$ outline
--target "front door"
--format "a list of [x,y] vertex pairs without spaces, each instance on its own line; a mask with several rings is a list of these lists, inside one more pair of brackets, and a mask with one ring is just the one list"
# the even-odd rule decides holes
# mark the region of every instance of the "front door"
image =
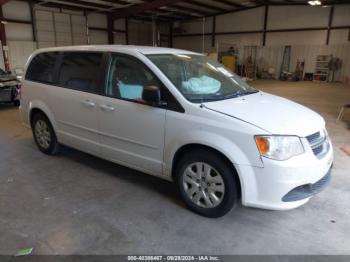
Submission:
[[100,130],[102,150],[105,157],[115,162],[157,175],[162,173],[165,124],[166,109],[148,105],[142,98],[142,91],[145,86],[161,86],[160,82],[148,68],[136,58],[129,56],[116,54],[111,56],[107,70],[106,85],[106,97],[99,104],[98,115]]

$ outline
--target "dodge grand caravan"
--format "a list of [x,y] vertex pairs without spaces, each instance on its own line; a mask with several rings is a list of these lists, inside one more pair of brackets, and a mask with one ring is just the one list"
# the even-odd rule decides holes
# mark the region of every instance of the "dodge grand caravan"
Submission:
[[43,49],[34,52],[28,60],[22,92],[21,113],[24,123],[32,129],[35,142],[42,153],[55,154],[62,144],[137,170],[175,182],[184,201],[191,210],[207,217],[219,217],[231,210],[239,200],[246,206],[277,210],[292,209],[305,203],[328,184],[333,160],[333,150],[321,116],[307,108],[289,100],[254,89],[220,64],[200,54],[175,49],[131,46],[79,46]]

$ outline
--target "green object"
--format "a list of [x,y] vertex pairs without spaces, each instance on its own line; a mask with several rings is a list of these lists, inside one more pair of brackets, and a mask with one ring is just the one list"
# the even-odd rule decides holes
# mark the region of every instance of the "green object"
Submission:
[[19,250],[18,250],[15,256],[23,256],[30,255],[32,253],[33,249],[34,248],[27,248]]

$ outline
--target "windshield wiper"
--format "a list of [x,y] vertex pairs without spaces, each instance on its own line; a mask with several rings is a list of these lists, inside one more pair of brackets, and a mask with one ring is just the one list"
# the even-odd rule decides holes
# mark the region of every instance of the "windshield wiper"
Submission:
[[237,91],[223,96],[220,96],[205,97],[197,98],[193,98],[189,100],[192,102],[197,103],[209,102],[223,100],[234,98],[246,95],[253,94],[259,92],[259,90],[258,90],[243,92],[240,90]]
[[255,90],[253,91],[249,91],[244,93],[244,95],[247,95],[257,93],[259,92],[259,90]]
[[247,95],[252,94],[259,92],[259,90],[255,90],[253,91],[248,91],[244,92],[240,91],[236,91],[236,92],[225,96],[225,99],[233,98]]
[[241,93],[243,92],[239,90],[235,92],[224,96],[223,99],[228,99],[238,97],[244,94],[245,93]]

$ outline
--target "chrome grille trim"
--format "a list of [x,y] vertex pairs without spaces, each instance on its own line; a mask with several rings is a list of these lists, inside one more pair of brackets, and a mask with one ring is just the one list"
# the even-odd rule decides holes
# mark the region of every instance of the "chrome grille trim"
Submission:
[[321,136],[320,132],[317,132],[313,134],[306,137],[309,142],[309,143],[313,143],[313,141],[319,139],[320,135]]
[[323,158],[328,152],[330,148],[330,147],[326,133],[324,131],[324,134],[326,135],[322,136],[320,131],[306,137],[315,156],[319,159]]

